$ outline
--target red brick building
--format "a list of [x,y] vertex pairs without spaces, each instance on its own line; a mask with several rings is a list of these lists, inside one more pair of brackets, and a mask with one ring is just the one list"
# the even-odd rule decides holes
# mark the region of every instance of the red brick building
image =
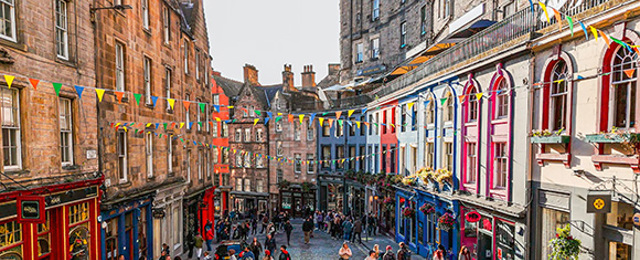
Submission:
[[[93,90],[85,89],[96,87],[94,53],[90,51],[94,46],[94,29],[90,20],[91,1],[79,0],[75,1],[1,1],[0,6],[3,11],[3,29],[0,33],[0,98],[2,124],[0,158],[2,168],[0,176],[0,259],[74,259],[74,255],[88,259],[100,259],[99,238],[100,226],[98,222],[100,189],[102,181],[98,156],[96,109],[97,99]],[[19,222],[17,200],[26,196],[35,196],[44,199],[45,212],[40,212],[45,220],[38,224]],[[86,90],[81,98],[75,86],[81,91]]]

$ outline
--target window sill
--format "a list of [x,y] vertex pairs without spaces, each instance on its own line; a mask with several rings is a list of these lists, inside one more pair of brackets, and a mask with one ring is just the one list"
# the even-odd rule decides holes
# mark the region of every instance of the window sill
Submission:
[[495,188],[491,189],[489,193],[491,198],[498,198],[502,200],[507,200],[507,192],[506,188],[502,187],[493,187]]
[[81,168],[81,166],[72,164],[62,164],[62,170],[68,171],[72,171],[77,170]]
[[9,175],[13,175],[17,176],[18,175],[28,174],[31,172],[28,170],[26,170],[18,168],[6,168],[5,166],[4,171],[5,169],[5,174]]
[[463,186],[464,190],[465,190],[471,193],[476,194],[477,194],[477,183],[464,183]]
[[148,35],[148,36],[152,36],[152,32],[151,28],[146,28],[142,27],[144,28],[142,29],[144,33]]
[[508,118],[506,117],[500,117],[502,118],[493,119],[491,122],[491,124],[504,124],[509,122]]
[[640,156],[638,155],[627,156],[619,155],[595,155],[591,157],[595,166],[598,171],[603,171],[603,164],[627,165],[633,169],[634,173],[640,173]]
[[60,64],[62,64],[69,67],[75,68],[76,66],[76,64],[75,63],[71,61],[71,57],[67,58],[66,59],[59,56],[56,56],[55,61]]
[[8,40],[9,39],[0,38],[0,44],[11,48],[26,52],[27,51],[27,47],[26,44],[20,43],[16,41]]
[[119,180],[118,187],[124,188],[132,186],[132,183],[130,181],[126,180]]
[[544,166],[544,163],[550,161],[560,162],[564,163],[565,167],[567,168],[571,168],[571,157],[572,157],[570,153],[564,154],[543,153],[539,153],[537,154],[536,155],[536,159],[539,166]]

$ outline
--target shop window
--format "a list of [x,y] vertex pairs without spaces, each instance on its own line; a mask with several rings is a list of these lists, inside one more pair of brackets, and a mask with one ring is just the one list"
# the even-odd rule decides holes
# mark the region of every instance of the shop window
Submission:
[[504,259],[515,259],[515,252],[514,248],[515,244],[514,242],[515,230],[515,226],[511,223],[503,221],[497,220],[496,223],[495,240],[496,254]]
[[22,225],[15,221],[9,221],[11,222],[0,223],[0,248],[4,249],[0,254],[0,259],[14,259],[11,257],[16,257],[15,259],[21,259],[22,254],[23,234],[22,229]]
[[105,230],[105,243],[106,247],[105,248],[106,252],[107,260],[117,260],[118,254],[118,218],[114,218],[107,221],[107,227]]
[[87,203],[83,203],[75,205],[69,207],[69,225],[73,225],[82,222],[87,221],[89,218],[89,204]]
[[[404,237],[406,233],[405,232],[405,218],[403,217],[399,217],[397,218],[398,226],[398,233],[402,236]],[[398,201],[397,202],[396,209],[398,209],[398,213],[397,214],[398,216],[402,216],[402,212],[405,207],[406,207],[405,202],[406,201],[405,198],[399,197]]]
[[557,228],[561,228],[565,226],[569,222],[570,218],[570,214],[567,212],[560,211],[546,208],[542,208],[542,218],[541,222],[542,228],[540,245],[548,245],[541,247],[541,256],[548,256],[551,252],[551,248],[548,242],[555,238],[556,238]]
[[147,222],[147,207],[141,207],[140,209],[140,213],[138,227],[138,237],[139,251],[141,256],[144,255],[148,255],[147,250],[147,227],[148,223]]
[[72,228],[69,234],[69,242],[70,240],[69,249],[69,253],[71,256],[70,260],[80,260],[91,259],[90,253],[89,240],[90,238],[89,225],[88,221],[76,226]]
[[51,251],[51,241],[50,212],[47,210],[44,223],[37,224],[37,241],[38,257],[46,257]]

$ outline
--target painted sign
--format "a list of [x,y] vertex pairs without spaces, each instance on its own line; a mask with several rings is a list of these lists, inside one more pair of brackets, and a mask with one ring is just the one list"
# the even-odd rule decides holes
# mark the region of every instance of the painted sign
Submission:
[[635,213],[633,217],[633,221],[635,225],[640,227],[640,213]]
[[465,220],[468,222],[473,223],[477,222],[481,220],[481,215],[476,211],[470,211],[472,212],[468,212],[465,216]]
[[376,66],[365,67],[367,68],[357,70],[356,75],[359,76],[365,76],[378,73],[383,72],[386,70],[386,66],[384,65],[374,65]]
[[23,196],[17,198],[17,207],[18,223],[45,223],[45,204],[44,197],[40,196]]
[[609,213],[611,210],[611,195],[609,194],[588,194],[587,197],[587,213]]

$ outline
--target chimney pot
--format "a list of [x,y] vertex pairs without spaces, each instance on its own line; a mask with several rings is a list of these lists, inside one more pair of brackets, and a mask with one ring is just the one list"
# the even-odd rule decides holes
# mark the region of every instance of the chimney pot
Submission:
[[254,65],[249,64],[245,64],[243,68],[244,72],[244,81],[245,83],[249,83],[252,85],[260,85],[258,79],[258,71]]
[[315,73],[313,70],[313,69],[312,65],[305,65],[303,66],[302,81],[302,87],[314,87],[316,86],[315,77]]

